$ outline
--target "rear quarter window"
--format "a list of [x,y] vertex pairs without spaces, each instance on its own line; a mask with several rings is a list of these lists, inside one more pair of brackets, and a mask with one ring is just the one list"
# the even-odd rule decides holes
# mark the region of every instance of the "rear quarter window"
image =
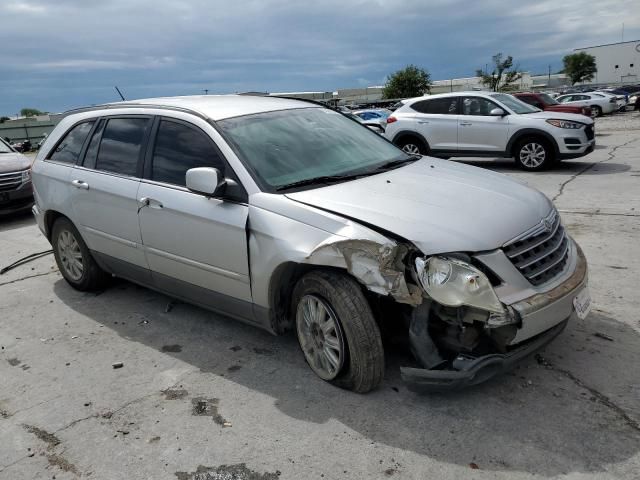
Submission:
[[68,131],[63,138],[49,155],[48,159],[54,161],[71,164],[76,164],[85,142],[93,126],[94,122],[93,120],[77,124]]

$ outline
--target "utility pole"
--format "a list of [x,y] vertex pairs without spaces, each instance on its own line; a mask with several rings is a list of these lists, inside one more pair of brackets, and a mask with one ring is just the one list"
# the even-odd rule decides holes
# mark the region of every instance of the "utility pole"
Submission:
[[549,87],[551,82],[551,65],[548,65],[548,83],[547,87]]
[[622,24],[622,42],[624,42],[624,21]]

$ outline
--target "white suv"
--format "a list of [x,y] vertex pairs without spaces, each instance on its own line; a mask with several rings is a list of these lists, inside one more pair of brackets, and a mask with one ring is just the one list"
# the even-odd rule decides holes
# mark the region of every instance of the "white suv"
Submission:
[[444,157],[514,157],[519,166],[527,170],[540,170],[551,165],[556,160],[581,157],[591,152],[595,145],[594,121],[581,115],[553,112],[544,112],[523,102],[508,94],[476,92],[459,92],[415,98],[407,101],[388,118],[385,137],[408,153]]

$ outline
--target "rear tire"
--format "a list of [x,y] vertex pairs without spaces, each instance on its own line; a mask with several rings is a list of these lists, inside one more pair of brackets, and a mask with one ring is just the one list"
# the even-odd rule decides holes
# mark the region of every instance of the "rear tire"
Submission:
[[422,140],[417,137],[413,136],[404,136],[395,144],[406,153],[410,155],[428,155],[429,151],[429,147]]
[[[377,387],[384,377],[384,353],[379,329],[372,312],[359,284],[351,277],[342,273],[318,270],[310,272],[301,278],[294,289],[292,304],[292,309],[295,314],[296,331],[299,343],[308,364],[319,377],[337,386],[359,393],[365,393]],[[333,359],[324,354],[327,346],[332,351]],[[322,310],[314,310],[316,305],[320,305]],[[323,327],[331,322],[329,328]],[[327,330],[329,334],[319,333]]]
[[595,105],[591,107],[591,117],[594,118],[602,116],[603,114],[602,108],[596,105]]
[[518,141],[514,154],[515,160],[519,167],[528,171],[539,171],[550,167],[554,162],[555,153],[549,141],[545,139],[537,137],[528,137]]
[[54,222],[51,239],[56,262],[61,273],[67,282],[74,288],[81,291],[93,291],[105,287],[110,276],[98,266],[78,231],[71,221],[66,218],[62,217]]

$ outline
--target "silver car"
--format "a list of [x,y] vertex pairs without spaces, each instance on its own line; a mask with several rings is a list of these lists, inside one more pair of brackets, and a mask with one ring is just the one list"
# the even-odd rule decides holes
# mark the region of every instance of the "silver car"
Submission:
[[294,330],[307,363],[320,378],[347,389],[365,393],[378,385],[384,376],[384,347],[390,338],[401,339],[412,359],[401,369],[402,376],[414,388],[447,389],[479,383],[508,368],[558,335],[573,315],[584,318],[590,309],[586,260],[578,245],[569,237],[554,206],[543,194],[503,175],[445,160],[409,155],[365,127],[335,111],[311,103],[289,99],[232,95],[150,99],[94,107],[69,113],[46,140],[33,166],[37,224],[52,244],[60,271],[70,285],[80,290],[101,289],[112,274],[279,334]]

